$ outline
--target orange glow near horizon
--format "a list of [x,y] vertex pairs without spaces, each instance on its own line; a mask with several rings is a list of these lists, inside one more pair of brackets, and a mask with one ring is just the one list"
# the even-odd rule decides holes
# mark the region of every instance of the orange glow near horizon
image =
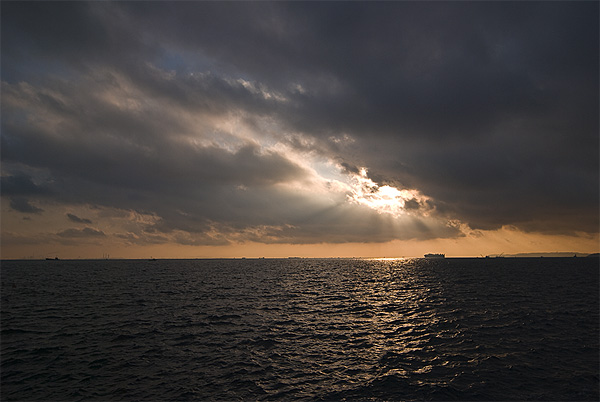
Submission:
[[88,258],[102,258],[106,253],[112,258],[191,258],[285,258],[289,257],[342,258],[354,257],[367,258],[398,258],[421,257],[428,252],[445,253],[447,257],[477,257],[484,255],[530,253],[575,252],[585,254],[597,253],[600,249],[598,235],[591,235],[583,237],[531,234],[508,228],[503,228],[499,230],[483,232],[479,235],[448,239],[393,241],[382,243],[357,243],[283,244],[269,244],[251,243],[233,244],[222,246],[189,246],[173,244],[141,245],[128,245],[121,243],[103,243],[68,245],[55,244],[42,246],[16,245],[2,248],[2,259],[41,258],[58,256],[65,259]]

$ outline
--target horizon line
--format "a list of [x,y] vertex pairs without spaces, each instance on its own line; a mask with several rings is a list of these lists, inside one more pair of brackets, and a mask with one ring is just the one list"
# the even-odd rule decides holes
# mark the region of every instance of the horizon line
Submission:
[[[0,258],[0,261],[36,261],[55,260],[56,257],[59,261],[87,260],[92,261],[115,260],[144,260],[148,261],[163,260],[249,260],[274,259],[355,259],[388,260],[429,259],[424,256],[335,256],[324,257],[318,256],[289,256],[285,257],[265,256],[226,256],[204,257],[108,257],[71,257],[59,258],[56,255],[54,258],[48,257],[17,257]],[[600,256],[600,252],[589,253],[573,252],[527,252],[529,253],[499,254],[461,256],[447,256],[439,259],[474,259],[519,258],[538,258],[542,257],[553,258],[566,258]]]

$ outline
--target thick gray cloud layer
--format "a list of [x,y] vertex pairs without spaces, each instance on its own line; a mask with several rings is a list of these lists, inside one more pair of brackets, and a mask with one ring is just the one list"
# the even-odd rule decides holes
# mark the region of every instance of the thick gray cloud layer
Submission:
[[[598,2],[434,2],[334,3],[92,2],[4,2],[2,6],[2,195],[11,197],[11,208],[22,213],[44,214],[29,201],[98,205],[155,215],[156,221],[145,229],[147,234],[177,231],[194,235],[177,240],[185,244],[221,244],[231,239],[295,243],[362,241],[457,236],[457,226],[440,222],[459,220],[474,229],[494,229],[508,224],[527,231],[550,233],[598,232]],[[404,204],[409,214],[399,227],[387,227],[381,214],[349,203],[343,195],[315,197],[311,185],[315,175],[301,159],[308,157],[336,162],[350,178],[365,166],[376,184],[415,189],[428,198],[428,213],[420,216],[416,199]],[[63,231],[59,236],[95,236],[103,232],[88,228]]]

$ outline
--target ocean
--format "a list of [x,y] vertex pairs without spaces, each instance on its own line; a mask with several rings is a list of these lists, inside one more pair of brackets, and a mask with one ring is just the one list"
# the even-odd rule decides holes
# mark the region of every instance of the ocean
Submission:
[[500,258],[492,259],[417,259],[393,260],[326,259],[119,260],[1,261],[1,397],[2,401],[155,400],[183,401],[190,400],[374,401],[429,400],[599,400],[599,260],[592,258]]

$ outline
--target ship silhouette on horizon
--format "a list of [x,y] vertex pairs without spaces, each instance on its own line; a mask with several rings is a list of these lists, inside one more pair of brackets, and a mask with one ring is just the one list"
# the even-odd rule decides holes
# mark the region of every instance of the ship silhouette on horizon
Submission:
[[425,258],[435,259],[436,258],[441,259],[445,258],[445,254],[439,253],[429,253],[424,255]]

